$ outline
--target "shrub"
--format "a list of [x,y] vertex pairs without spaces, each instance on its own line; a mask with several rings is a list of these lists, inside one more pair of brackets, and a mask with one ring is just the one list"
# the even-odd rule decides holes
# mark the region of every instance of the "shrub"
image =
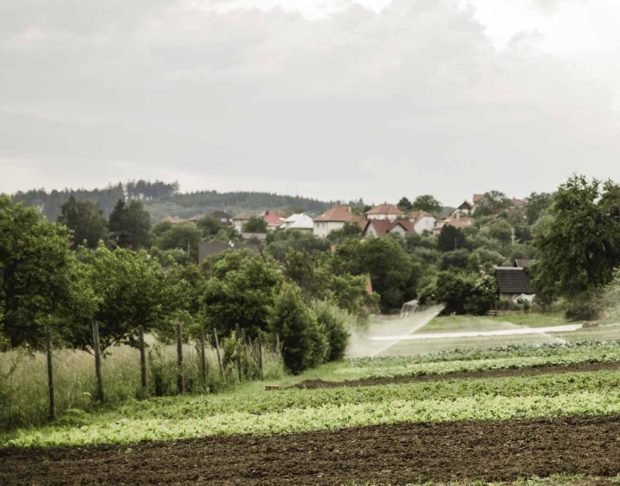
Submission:
[[318,324],[325,330],[327,336],[328,344],[327,361],[341,360],[344,355],[350,335],[345,326],[345,322],[347,317],[346,313],[333,304],[325,301],[315,302],[313,309]]

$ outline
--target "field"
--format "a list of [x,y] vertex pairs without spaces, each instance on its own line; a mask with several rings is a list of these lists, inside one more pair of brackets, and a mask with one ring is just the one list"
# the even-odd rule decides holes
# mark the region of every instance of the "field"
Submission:
[[[579,337],[525,345],[486,343],[483,347],[464,340],[452,350],[435,350],[430,354],[351,359],[326,365],[295,377],[274,375],[268,380],[229,387],[218,393],[163,397],[140,400],[129,398],[111,407],[66,411],[56,423],[38,427],[15,428],[0,435],[0,483],[159,482],[234,484],[446,484],[616,484],[620,482],[620,338],[617,327],[583,328]],[[414,332],[437,333],[498,328],[493,319],[466,319],[450,317],[436,319]],[[543,323],[529,316],[530,322],[511,325],[548,327],[557,323]],[[279,385],[279,389],[265,390],[265,384]]]

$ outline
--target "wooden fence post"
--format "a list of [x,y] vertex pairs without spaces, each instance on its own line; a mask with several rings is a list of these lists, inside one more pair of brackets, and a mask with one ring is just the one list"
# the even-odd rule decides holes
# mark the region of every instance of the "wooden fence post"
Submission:
[[243,347],[241,338],[241,334],[238,322],[235,326],[236,332],[236,343],[237,357],[236,362],[237,360],[238,378],[239,382],[243,381],[242,380],[241,357],[241,351]]
[[55,397],[53,370],[52,347],[51,330],[50,332],[49,323],[46,327],[46,344],[47,362],[48,380],[49,402],[49,419],[52,420],[54,419],[56,414]]
[[224,371],[220,352],[219,341],[217,331],[215,327],[214,328],[214,335],[216,351],[217,358],[221,376],[224,383],[226,383],[226,379]]
[[95,358],[95,367],[97,383],[96,398],[103,402],[105,398],[104,395],[103,378],[101,358],[100,342],[99,337],[99,326],[97,321],[93,319],[92,324],[93,345]]
[[263,362],[262,349],[262,339],[260,331],[259,330],[258,339],[258,351],[259,365],[260,379],[263,380],[264,378]]
[[181,323],[176,324],[176,334],[177,356],[177,389],[179,394],[185,393],[185,383],[183,365],[182,335],[181,330]]
[[141,384],[144,398],[148,398],[149,394],[148,387],[148,378],[146,356],[145,349],[144,330],[143,326],[138,326],[139,344],[140,355],[141,375]]
[[201,328],[200,333],[199,343],[200,347],[200,359],[201,375],[201,379],[203,387],[206,387],[207,379],[207,368],[205,352],[205,337],[204,328]]

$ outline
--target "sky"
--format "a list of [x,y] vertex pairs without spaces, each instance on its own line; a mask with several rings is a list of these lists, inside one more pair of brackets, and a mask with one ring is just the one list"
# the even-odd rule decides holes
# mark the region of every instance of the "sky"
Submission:
[[340,200],[363,198],[369,202],[384,202],[431,192],[445,204],[456,204],[475,193],[495,189],[512,196],[552,190],[574,173],[620,182],[620,26],[620,3],[611,0],[252,0],[0,0],[0,193],[36,188],[95,187],[139,178],[178,181],[182,190],[256,190]]

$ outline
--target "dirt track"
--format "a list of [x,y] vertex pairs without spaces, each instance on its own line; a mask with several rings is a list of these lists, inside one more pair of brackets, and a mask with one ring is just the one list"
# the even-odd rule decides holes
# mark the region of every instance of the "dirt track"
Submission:
[[150,483],[269,484],[337,484],[359,482],[402,484],[415,481],[484,480],[508,480],[535,475],[545,477],[555,473],[583,474],[589,476],[610,477],[620,474],[620,416],[526,421],[464,422],[437,424],[406,424],[265,437],[245,436],[210,438],[164,443],[145,443],[132,446],[104,446],[87,448],[25,449],[0,449],[0,484],[73,484],[77,483],[120,484]]
[[370,378],[355,380],[337,381],[307,380],[292,386],[293,388],[312,389],[322,388],[355,387],[418,382],[441,381],[469,378],[486,378],[520,376],[531,376],[547,374],[609,370],[620,369],[620,362],[608,362],[606,363],[588,363],[577,365],[565,365],[519,368],[513,368],[497,370],[468,371],[443,374],[434,374],[396,377],[392,378]]

